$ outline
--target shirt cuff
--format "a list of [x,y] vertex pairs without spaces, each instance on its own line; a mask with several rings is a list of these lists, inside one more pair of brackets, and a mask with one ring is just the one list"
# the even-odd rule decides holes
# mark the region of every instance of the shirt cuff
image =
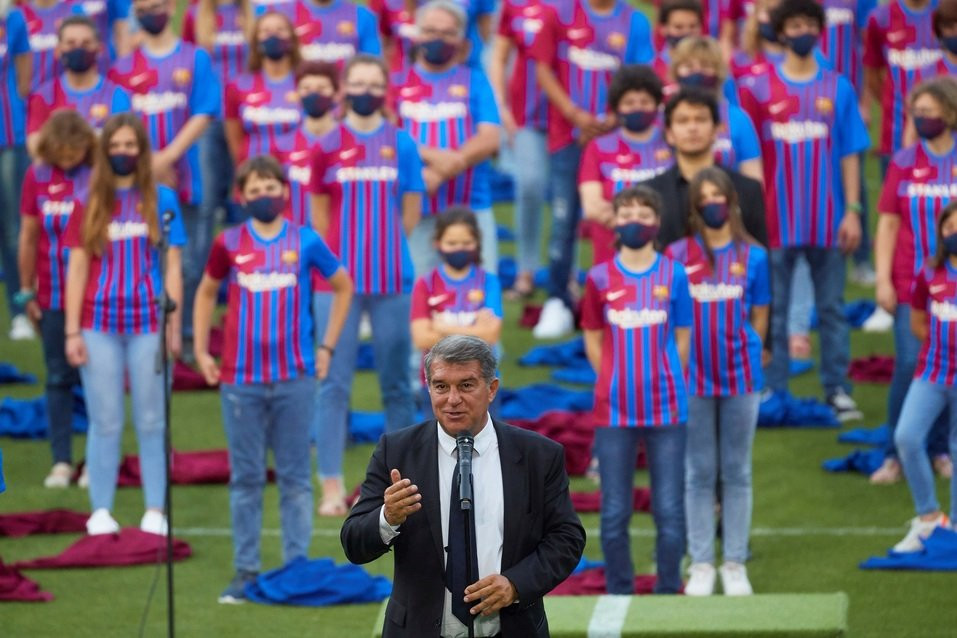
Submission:
[[393,526],[388,523],[385,517],[384,510],[384,505],[380,507],[379,524],[379,531],[381,540],[385,545],[389,545],[393,539],[399,535],[399,526]]

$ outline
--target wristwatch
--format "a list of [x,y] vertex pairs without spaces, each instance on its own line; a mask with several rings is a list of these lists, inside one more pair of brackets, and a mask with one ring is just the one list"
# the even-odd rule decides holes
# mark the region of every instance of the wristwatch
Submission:
[[36,291],[31,289],[21,289],[13,295],[13,302],[17,305],[22,307],[36,298]]

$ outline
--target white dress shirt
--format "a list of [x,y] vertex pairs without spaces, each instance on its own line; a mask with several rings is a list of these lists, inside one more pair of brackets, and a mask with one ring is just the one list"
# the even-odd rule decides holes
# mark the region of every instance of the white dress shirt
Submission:
[[[474,481],[474,510],[478,564],[478,580],[487,576],[500,573],[503,548],[504,522],[504,494],[498,440],[489,415],[486,424],[475,438],[472,472]],[[440,511],[443,547],[448,547],[448,525],[452,484],[457,462],[456,440],[445,432],[437,422]],[[445,638],[463,638],[467,636],[467,628],[451,612],[451,593],[446,588],[441,635]],[[486,617],[479,615],[475,617],[474,632],[475,637],[494,636],[500,632],[500,620],[498,612]],[[399,527],[389,525],[385,519],[384,506],[380,510],[380,538],[388,545],[400,532]],[[472,601],[471,606],[478,605],[479,601]]]

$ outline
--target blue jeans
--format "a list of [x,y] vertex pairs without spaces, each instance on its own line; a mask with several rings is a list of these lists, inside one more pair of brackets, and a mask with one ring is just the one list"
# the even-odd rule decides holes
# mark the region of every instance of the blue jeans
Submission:
[[797,258],[802,255],[806,258],[810,267],[816,305],[818,310],[821,357],[821,379],[825,392],[829,394],[840,388],[850,391],[850,385],[847,379],[850,355],[849,328],[844,315],[845,258],[837,248],[803,247],[771,249],[772,288],[774,292],[771,312],[772,360],[767,369],[767,386],[774,391],[786,390],[788,386],[789,360],[787,323],[791,296],[791,281]]
[[693,563],[714,563],[716,485],[720,476],[721,490],[722,544],[725,561],[744,563],[748,556],[748,542],[752,509],[752,446],[757,422],[760,394],[753,393],[741,395],[716,397],[689,396],[689,415],[687,443],[685,503],[687,518],[689,552]]
[[312,492],[309,438],[311,413],[303,407],[313,404],[317,381],[312,377],[302,377],[275,383],[234,385],[224,384],[221,388],[222,412],[230,459],[230,505],[234,550],[234,565],[237,570],[260,571],[260,535],[262,524],[262,498],[267,476],[266,458],[269,448],[273,451],[276,475],[279,491],[283,562],[307,556],[312,530]]
[[[408,238],[408,245],[415,273],[415,278],[420,278],[442,263],[435,244],[435,227],[436,215],[431,215],[422,218]],[[482,238],[482,248],[481,252],[482,266],[487,272],[496,274],[498,263],[497,230],[493,209],[474,210]]]
[[561,299],[568,306],[572,306],[568,288],[570,278],[575,264],[577,231],[582,212],[577,182],[581,153],[581,147],[574,142],[551,154],[550,175],[552,225],[548,247],[549,267],[548,297]]
[[[888,393],[887,412],[887,421],[890,431],[890,436],[885,452],[887,457],[895,459],[898,455],[894,440],[906,396],[911,386],[922,344],[910,330],[911,307],[906,304],[898,304],[895,311],[893,331],[895,347],[895,355],[893,373]],[[948,411],[945,407],[940,415],[936,420],[928,436],[927,451],[931,458],[948,452]]]
[[74,398],[72,388],[80,383],[79,372],[67,362],[65,351],[65,341],[64,334],[65,316],[63,310],[44,310],[40,320],[40,332],[46,369],[46,403],[48,415],[51,449],[54,463],[72,463],[72,427]]
[[183,290],[182,317],[182,331],[184,337],[191,338],[193,334],[193,307],[194,299],[206,265],[213,238],[214,208],[204,205],[181,204],[182,214],[188,241],[182,249]]
[[810,269],[806,259],[800,257],[796,260],[792,279],[791,298],[788,316],[788,336],[803,335],[810,335],[811,316],[814,305],[813,300],[814,289],[811,279]]
[[134,424],[137,434],[145,507],[161,509],[164,505],[166,473],[164,450],[164,407],[162,374],[155,368],[160,341],[158,332],[137,335],[108,333],[84,330],[83,335],[88,354],[87,363],[80,368],[90,426],[87,438],[87,466],[90,480],[89,493],[93,510],[104,508],[112,510],[119,468],[121,440],[125,417],[124,398],[124,378],[128,375]]
[[[899,424],[894,437],[905,476],[913,498],[917,515],[922,515],[936,512],[940,508],[935,493],[934,475],[926,453],[927,437],[934,423],[945,408],[949,408],[949,450],[952,461],[957,465],[957,388],[914,379],[907,394],[900,416]],[[949,514],[952,520],[957,514],[957,473],[951,480],[951,501]]]
[[203,199],[201,205],[209,210],[205,213],[215,220],[217,210],[221,208],[224,212],[224,218],[227,223],[234,223],[242,220],[242,208],[232,201],[232,197],[235,168],[226,142],[222,119],[212,119],[199,140],[199,150],[203,184]]
[[[411,311],[409,294],[394,295],[356,295],[353,299],[348,315],[331,361],[328,376],[320,382],[313,426],[313,432],[318,452],[319,474],[322,479],[341,477],[343,456],[345,447],[352,386],[359,343],[358,334],[361,311],[368,312],[372,328],[373,349],[385,415],[386,432],[394,431],[414,424],[414,400],[408,372],[412,347],[408,321]],[[314,293],[313,298],[314,317],[318,336],[324,334],[331,309],[332,295],[328,293]]]
[[867,155],[867,151],[861,151],[859,155],[860,176],[859,201],[861,205],[860,219],[861,227],[861,240],[859,245],[852,255],[855,264],[861,265],[870,263],[871,249],[871,240],[868,219],[869,214],[868,207],[868,203],[867,180],[865,174],[865,166]]
[[517,241],[517,263],[519,272],[533,273],[539,268],[542,238],[542,217],[547,187],[549,158],[546,141],[546,133],[532,128],[521,128],[516,132],[512,146],[509,150],[515,157],[513,175],[515,183],[515,212],[514,223]]
[[652,510],[657,532],[655,551],[657,563],[657,580],[654,593],[677,593],[682,585],[680,564],[685,552],[684,465],[687,432],[684,425],[652,427],[598,427],[595,434],[594,453],[599,463],[602,498],[600,521],[602,549],[606,566],[606,584],[608,594],[634,594],[634,570],[631,556],[629,523],[633,509],[633,486],[639,441],[644,441],[647,450],[652,494]]
[[6,288],[7,306],[11,317],[23,312],[23,308],[13,303],[13,296],[20,288],[20,284],[17,260],[20,219],[20,203],[22,186],[29,163],[29,158],[24,145],[0,148],[0,265],[3,271],[3,282]]

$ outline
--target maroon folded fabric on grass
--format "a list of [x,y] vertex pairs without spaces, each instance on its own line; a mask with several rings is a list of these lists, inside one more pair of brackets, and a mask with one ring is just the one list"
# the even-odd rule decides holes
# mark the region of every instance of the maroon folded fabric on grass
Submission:
[[[600,511],[601,497],[601,492],[598,490],[591,492],[572,492],[570,496],[575,511],[581,513],[592,513]],[[651,493],[649,488],[645,487],[636,487],[634,490],[634,511],[645,512],[650,512],[651,508]]]
[[175,391],[195,391],[214,390],[217,386],[211,386],[207,384],[202,374],[182,361],[176,360],[173,371],[173,382],[172,389]]
[[19,537],[37,534],[74,533],[86,531],[85,523],[89,516],[87,513],[64,509],[53,509],[44,511],[35,511],[5,514],[0,514],[0,536]]
[[48,602],[54,599],[52,594],[41,590],[39,584],[23,575],[16,569],[6,565],[0,559],[0,601],[39,602]]
[[[173,451],[171,460],[172,468],[172,483],[177,485],[198,484],[228,484],[230,475],[228,451],[223,449],[182,452]],[[128,455],[123,457],[119,469],[117,487],[138,487],[142,486],[139,455]],[[270,467],[267,471],[267,481],[272,482],[276,479],[274,470]],[[83,466],[82,462],[76,471],[78,476]]]
[[519,326],[530,329],[534,327],[538,322],[542,312],[542,306],[538,305],[526,304],[523,308],[519,322]]
[[[166,537],[145,532],[137,528],[123,528],[116,534],[107,534],[82,537],[58,555],[17,562],[11,566],[17,569],[31,569],[118,566],[153,564],[166,560]],[[185,542],[174,538],[173,547],[173,560],[183,560],[191,555],[191,547]]]
[[894,365],[894,358],[890,356],[878,355],[858,358],[852,360],[850,365],[848,374],[851,379],[860,382],[881,383],[883,384],[890,383],[892,377]]
[[[550,592],[550,596],[589,596],[606,594],[606,586],[604,568],[598,568],[588,569],[570,576]],[[657,577],[653,575],[635,575],[635,594],[640,595],[652,594]]]

